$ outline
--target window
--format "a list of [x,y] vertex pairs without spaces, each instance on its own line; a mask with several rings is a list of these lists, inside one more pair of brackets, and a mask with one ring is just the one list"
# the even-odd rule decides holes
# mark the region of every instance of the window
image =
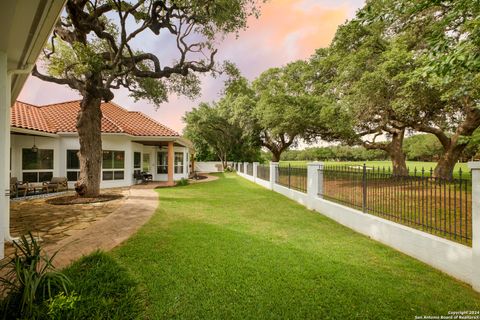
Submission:
[[52,179],[53,173],[53,161],[54,151],[51,149],[38,149],[37,152],[34,152],[30,149],[22,149],[22,180],[28,182],[37,182],[48,181]]
[[164,174],[168,173],[168,155],[167,151],[159,151],[157,154],[157,174]]
[[80,172],[80,165],[78,155],[78,150],[67,150],[66,159],[66,164],[67,172],[66,170],[67,180],[70,181],[78,181]]
[[147,172],[151,171],[150,170],[150,154],[146,153],[144,153],[143,156],[143,160],[142,171]]
[[174,169],[174,173],[179,174],[183,174],[184,161],[183,152],[175,152],[174,155],[174,165],[175,163]]
[[134,166],[134,174],[139,174],[141,171],[142,164],[141,159],[141,153],[139,152],[134,152],[133,160]]
[[125,151],[115,151],[103,150],[102,173],[102,178],[104,181],[113,180],[124,180],[125,158]]

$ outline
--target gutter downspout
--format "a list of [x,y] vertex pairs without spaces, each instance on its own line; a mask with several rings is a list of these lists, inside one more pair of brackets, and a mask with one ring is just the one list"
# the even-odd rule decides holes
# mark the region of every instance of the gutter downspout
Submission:
[[[0,154],[4,154],[0,159],[0,203],[2,230],[0,234],[2,241],[9,242],[15,240],[10,233],[10,171],[11,137],[10,133],[11,127],[11,108],[12,104],[11,97],[11,81],[13,75],[22,74],[29,74],[34,66],[28,63],[23,69],[8,70],[8,61],[7,54],[0,51]],[[0,257],[4,256],[4,247],[2,243],[0,250]]]

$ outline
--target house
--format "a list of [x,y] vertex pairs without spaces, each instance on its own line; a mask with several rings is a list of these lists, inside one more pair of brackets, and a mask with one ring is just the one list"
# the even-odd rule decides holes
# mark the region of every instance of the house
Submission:
[[9,202],[9,181],[8,174],[10,170],[10,159],[8,155],[10,147],[10,113],[12,102],[15,101],[31,70],[46,42],[67,0],[11,0],[2,2],[0,13],[0,29],[2,33],[0,37],[0,154],[4,155],[0,159],[0,259],[4,257],[4,242],[13,240],[9,231],[10,225]]
[[[101,178],[101,188],[130,186],[138,182],[134,173],[147,172],[151,173],[154,181],[165,181],[171,184],[182,178],[188,178],[191,171],[190,161],[193,150],[190,142],[171,129],[161,124],[142,113],[129,111],[112,102],[108,102],[101,105],[103,117],[101,123],[103,156]],[[80,101],[73,101],[41,106],[37,106],[17,101],[11,109],[11,166],[10,175],[23,181],[34,182],[48,181],[55,176],[67,177],[71,188],[79,176],[79,163],[77,155],[79,148],[78,134],[76,130],[76,120],[80,107]]]

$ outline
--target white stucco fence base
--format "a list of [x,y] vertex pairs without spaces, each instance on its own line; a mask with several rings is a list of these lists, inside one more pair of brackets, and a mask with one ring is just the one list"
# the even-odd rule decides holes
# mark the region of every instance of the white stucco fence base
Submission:
[[[479,291],[475,284],[479,281],[473,267],[473,252],[472,248],[387,220],[320,198],[317,194],[317,189],[304,193],[284,187],[275,183],[252,177],[237,171],[238,175],[283,195],[299,203],[312,210],[316,211],[349,228],[411,256],[473,286],[475,290]],[[309,188],[311,184],[310,180],[318,181],[318,176],[313,178],[309,176]],[[273,176],[271,181],[275,181]]]
[[257,177],[254,182],[265,188],[270,189],[271,187],[271,185],[269,181],[266,181],[261,179]]
[[203,162],[199,161],[194,163],[196,164],[195,165],[194,170],[197,172],[210,173],[219,172],[223,172],[223,169],[222,162],[218,161],[207,161]]

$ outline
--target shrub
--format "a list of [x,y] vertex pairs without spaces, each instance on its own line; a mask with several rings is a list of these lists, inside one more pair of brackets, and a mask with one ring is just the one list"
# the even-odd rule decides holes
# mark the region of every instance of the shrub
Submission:
[[70,295],[65,295],[64,292],[60,292],[55,296],[46,301],[48,318],[52,320],[60,320],[68,318],[68,315],[75,309],[76,305],[80,298],[75,292],[70,293]]
[[56,271],[52,263],[56,253],[50,257],[42,252],[42,248],[30,232],[27,236],[22,236],[18,242],[14,241],[15,252],[13,257],[0,266],[0,281],[1,293],[4,298],[1,303],[1,306],[4,319],[31,318],[36,318],[40,316],[44,310],[46,301],[52,298],[57,291],[68,293],[67,287],[72,283],[63,272]]
[[184,186],[189,185],[189,180],[184,178],[181,178],[180,180],[176,182],[176,186]]

